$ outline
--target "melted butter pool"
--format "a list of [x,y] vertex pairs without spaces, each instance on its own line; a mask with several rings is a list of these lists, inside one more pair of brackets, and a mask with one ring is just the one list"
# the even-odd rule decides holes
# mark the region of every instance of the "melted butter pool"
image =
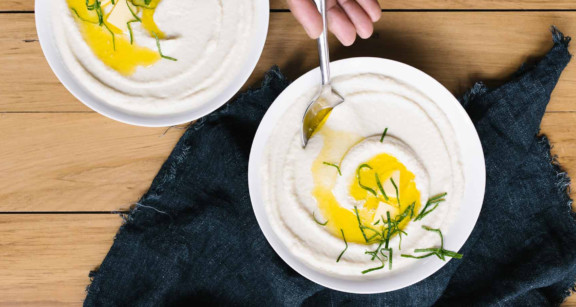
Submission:
[[[127,76],[133,74],[136,70],[138,66],[149,66],[154,64],[162,58],[157,50],[140,46],[134,41],[131,42],[129,28],[122,29],[108,22],[111,10],[116,6],[127,4],[135,14],[141,13],[141,24],[143,28],[147,30],[153,38],[155,33],[160,40],[165,35],[158,27],[154,21],[154,15],[156,7],[161,0],[152,0],[148,7],[138,6],[131,5],[132,2],[120,2],[125,0],[117,0],[114,5],[109,2],[102,3],[103,21],[103,26],[99,25],[99,17],[96,10],[89,10],[86,4],[86,0],[67,0],[68,5],[82,34],[83,38],[94,54],[105,64],[123,75]],[[129,16],[129,20],[135,20],[134,16]],[[136,26],[137,22],[132,22],[131,27]],[[91,0],[90,3],[96,3]]]
[[[416,186],[414,174],[396,158],[386,153],[380,153],[355,166],[355,175],[345,174],[340,175],[337,168],[326,163],[340,165],[349,150],[366,138],[347,132],[333,130],[325,126],[323,121],[315,133],[323,140],[323,147],[311,167],[314,186],[312,194],[316,201],[321,217],[316,213],[319,222],[329,221],[324,227],[334,236],[342,238],[341,230],[343,231],[348,242],[367,244],[364,235],[360,230],[358,218],[363,225],[382,231],[388,211],[393,218],[407,210],[410,205],[414,204],[414,213],[418,212],[421,205],[420,193]],[[346,183],[347,188],[348,200],[355,205],[358,211],[358,217],[353,209],[340,203],[334,192],[338,180],[346,180],[347,176],[352,178]],[[404,219],[399,225],[399,229],[404,229],[411,219]],[[373,232],[365,231],[366,235],[370,236]],[[380,181],[380,187],[376,179],[377,175]],[[366,164],[370,167],[360,167]],[[398,189],[397,195],[394,183]],[[383,195],[382,190],[386,194],[387,198]]]

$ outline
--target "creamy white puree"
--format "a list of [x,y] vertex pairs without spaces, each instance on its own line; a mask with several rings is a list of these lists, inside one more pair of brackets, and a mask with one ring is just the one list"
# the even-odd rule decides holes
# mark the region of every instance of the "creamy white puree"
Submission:
[[[134,75],[124,76],[107,66],[95,56],[90,48],[84,41],[80,31],[65,0],[53,0],[53,21],[57,46],[66,65],[73,75],[89,92],[103,101],[117,108],[130,113],[148,115],[172,114],[200,107],[205,103],[223,91],[238,74],[254,41],[255,11],[255,0],[164,0],[158,5],[154,17],[156,23],[168,38],[162,41],[162,52],[179,60],[177,62],[161,60],[148,67],[138,67]],[[156,41],[142,27],[140,23],[133,23],[134,40],[141,46],[156,50]]]
[[[333,79],[333,87],[345,98],[345,102],[333,110],[325,124],[327,128],[357,135],[363,140],[348,151],[341,164],[342,174],[333,192],[342,206],[351,210],[355,204],[349,197],[347,188],[355,173],[358,164],[379,153],[385,152],[396,157],[416,176],[415,182],[421,194],[422,207],[430,196],[447,191],[447,201],[440,204],[437,209],[421,221],[411,221],[405,229],[408,235],[402,238],[402,249],[398,250],[398,235],[389,243],[394,247],[393,270],[383,269],[364,275],[360,271],[380,265],[379,261],[371,261],[370,256],[363,253],[368,249],[372,250],[376,247],[351,242],[340,262],[335,261],[344,248],[344,242],[313,220],[311,216],[318,208],[312,193],[314,185],[311,169],[324,144],[323,136],[315,134],[310,140],[306,149],[302,149],[300,142],[301,119],[307,104],[318,90],[313,86],[300,97],[294,97],[294,104],[279,121],[267,144],[264,164],[262,168],[264,201],[269,220],[276,234],[294,255],[311,268],[330,275],[353,279],[378,277],[398,271],[420,260],[399,257],[401,253],[412,254],[415,248],[439,247],[440,241],[438,234],[421,229],[422,225],[441,229],[445,237],[449,236],[449,227],[459,208],[464,188],[464,181],[459,149],[451,123],[435,102],[409,85],[387,76],[375,74],[341,75]],[[388,127],[388,133],[384,143],[379,142],[383,127]]]

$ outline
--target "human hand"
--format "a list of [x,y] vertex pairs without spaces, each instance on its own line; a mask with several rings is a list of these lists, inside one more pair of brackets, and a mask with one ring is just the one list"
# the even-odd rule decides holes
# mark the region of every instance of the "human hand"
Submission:
[[[328,28],[339,40],[343,45],[348,46],[353,44],[357,35],[364,39],[369,38],[373,32],[373,22],[376,22],[381,16],[381,8],[377,0],[326,0],[327,18]],[[322,18],[313,0],[287,0],[288,5],[296,19],[300,22],[309,36],[314,39],[318,38],[323,31]]]

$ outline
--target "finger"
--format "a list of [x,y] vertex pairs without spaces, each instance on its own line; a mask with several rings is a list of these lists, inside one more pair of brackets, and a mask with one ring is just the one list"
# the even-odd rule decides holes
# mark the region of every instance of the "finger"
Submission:
[[354,43],[356,36],[356,30],[353,24],[345,13],[339,5],[334,5],[327,11],[327,15],[328,27],[332,33],[336,36],[343,45],[348,46],[352,45]]
[[373,26],[372,22],[370,18],[367,14],[357,2],[353,0],[339,0],[340,5],[343,9],[346,14],[355,27],[356,31],[360,37],[365,39],[370,37],[373,32]]
[[381,17],[382,13],[381,7],[378,1],[376,0],[357,0],[358,3],[368,15],[371,19],[373,23],[374,22],[378,21]]
[[290,9],[297,20],[304,28],[308,35],[309,36],[314,39],[318,38],[323,31],[322,18],[316,6],[312,0],[288,0],[287,2]]

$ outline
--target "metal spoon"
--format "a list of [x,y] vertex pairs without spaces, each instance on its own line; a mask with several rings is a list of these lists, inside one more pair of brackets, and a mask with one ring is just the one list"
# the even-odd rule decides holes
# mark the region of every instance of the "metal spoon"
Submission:
[[320,63],[320,69],[322,77],[322,86],[320,90],[315,96],[307,108],[304,115],[302,125],[302,146],[305,148],[310,138],[318,126],[322,121],[330,112],[332,109],[344,101],[344,100],[337,92],[333,90],[330,81],[330,71],[329,66],[330,62],[329,57],[329,49],[327,41],[327,34],[328,36],[326,17],[326,0],[317,0],[316,2],[319,10],[322,16],[323,24],[323,31],[318,39],[318,43]]

